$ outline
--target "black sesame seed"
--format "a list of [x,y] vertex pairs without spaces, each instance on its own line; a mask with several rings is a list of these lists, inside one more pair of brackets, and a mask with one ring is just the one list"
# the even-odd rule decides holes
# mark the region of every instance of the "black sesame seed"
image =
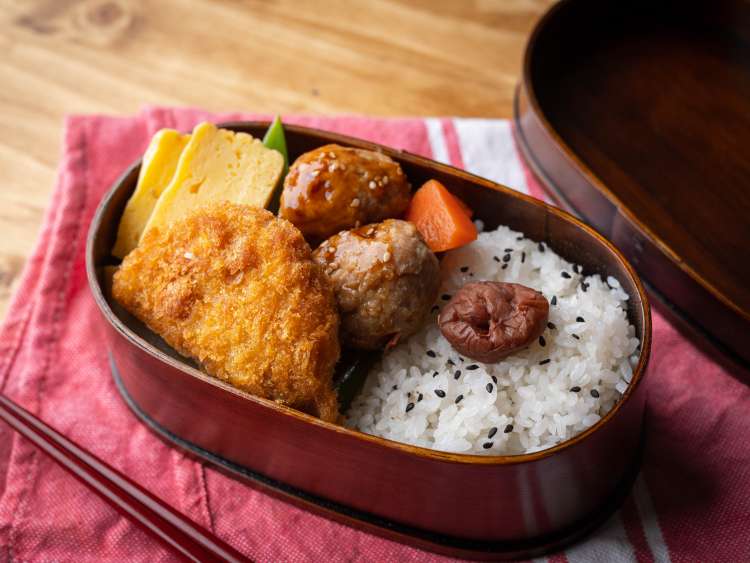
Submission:
[[469,269],[468,265],[460,268],[460,271],[464,273],[468,271]]
[[577,340],[580,340],[580,337],[576,334],[571,334],[572,337]]
[[486,386],[486,389],[488,393],[492,393],[493,389],[493,385],[492,383],[488,383]]
[[500,260],[497,256],[493,256],[493,260],[497,262],[500,262]]
[[444,398],[446,395],[445,391],[444,391],[440,389],[435,389],[434,392],[439,398]]
[[461,394],[457,396],[454,402],[456,404],[460,403],[463,399],[465,397]]
[[440,297],[444,300],[447,301],[451,299],[451,296],[448,294],[444,294]]
[[539,343],[542,347],[546,346],[546,342],[545,338],[541,335],[539,337]]
[[423,399],[423,394],[421,393],[418,394],[417,402],[421,402]]
[[586,321],[585,320],[582,316],[577,316],[575,321],[581,323]]
[[472,371],[470,370],[475,370],[479,368],[480,367],[476,364],[471,364],[467,366],[466,367],[465,369]]
[[460,378],[461,374],[461,370],[456,370],[454,374],[454,379],[457,380]]
[[470,272],[469,275],[470,277],[474,277],[474,273],[472,272]]
[[396,390],[398,389],[398,385],[393,385],[392,388],[392,390]]
[[521,263],[524,263],[525,261],[526,253],[524,252],[522,252],[521,261]]
[[508,433],[512,432],[514,427],[513,426],[512,424],[508,424],[504,429],[504,433]]
[[496,376],[492,375],[491,378],[495,384],[497,384],[497,380],[498,381]]
[[439,307],[436,305],[432,307],[431,312],[432,313],[434,313],[439,311]]
[[497,427],[492,427],[488,432],[488,438],[492,438],[496,434],[498,430]]
[[501,268],[503,270],[507,269],[508,265],[507,263],[504,263]]
[[432,350],[427,350],[426,352],[427,356],[432,357],[430,358],[434,358],[436,357],[436,353]]
[[508,263],[511,259],[511,255],[509,254],[505,254],[503,257],[502,261]]
[[447,365],[451,366],[455,365],[455,362],[451,359],[449,358],[446,363],[447,363]]
[[483,449],[488,449],[492,448],[493,444],[493,442],[486,442],[482,444]]
[[599,393],[596,389],[592,389],[590,392],[591,396],[594,398],[599,398],[600,394]]
[[432,378],[433,376],[433,378],[437,376],[439,372],[438,371],[434,371]]
[[519,236],[514,240],[518,241],[522,241],[524,237],[523,236]]
[[577,393],[581,391],[581,387],[579,386],[574,386],[569,390],[572,392]]
[[550,322],[548,322],[547,325],[548,328],[552,330],[554,330],[556,329],[556,325],[554,323]]
[[581,284],[581,288],[583,292],[586,292],[589,287],[589,284],[585,282],[582,282]]
[[515,249],[510,248],[506,248],[505,247],[504,252],[508,253],[513,251]]
[[557,305],[557,297],[555,296],[553,296],[551,302],[552,305],[555,306]]
[[570,279],[571,277],[571,275],[566,271],[562,271],[561,274],[562,277],[566,279]]
[[458,357],[459,361],[464,362],[464,358],[460,356]]
[[538,248],[540,252],[544,252],[545,251],[545,247],[543,243],[541,242],[539,243],[538,244]]
[[412,402],[409,402],[406,407],[405,412],[407,412],[407,413],[412,410],[415,406],[416,405]]
[[539,365],[544,365],[550,363],[551,360],[548,358],[539,362]]
[[407,397],[410,398],[411,398],[411,394],[412,396],[411,392],[407,392]]
[[579,272],[580,274],[580,267],[578,264],[574,264],[572,268],[573,268],[574,273],[578,274]]

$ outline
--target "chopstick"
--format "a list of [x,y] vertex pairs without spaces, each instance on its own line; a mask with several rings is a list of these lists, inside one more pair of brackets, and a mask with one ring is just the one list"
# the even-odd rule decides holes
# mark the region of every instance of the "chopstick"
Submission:
[[189,561],[219,561],[242,562],[249,560],[220,539],[190,520],[107,464],[76,444],[0,393],[0,417],[16,431],[47,454],[126,516],[159,539],[176,554]]

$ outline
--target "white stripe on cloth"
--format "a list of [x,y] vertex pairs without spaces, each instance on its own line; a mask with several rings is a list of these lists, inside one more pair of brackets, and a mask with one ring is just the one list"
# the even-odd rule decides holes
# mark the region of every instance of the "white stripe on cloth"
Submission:
[[602,562],[613,563],[629,563],[637,561],[634,551],[625,531],[619,510],[594,535],[581,542],[567,549],[565,554],[569,563],[598,563]]
[[653,556],[655,563],[670,563],[671,559],[658,522],[656,514],[647,485],[641,472],[633,488],[634,499],[641,521],[646,539]]
[[512,136],[510,121],[497,119],[475,119],[457,118],[453,120],[456,130],[465,167],[470,172],[527,194],[529,193],[523,169],[517,154]]
[[427,129],[428,137],[432,151],[432,159],[445,164],[451,164],[446,142],[442,128],[441,120],[437,118],[428,118],[424,120]]

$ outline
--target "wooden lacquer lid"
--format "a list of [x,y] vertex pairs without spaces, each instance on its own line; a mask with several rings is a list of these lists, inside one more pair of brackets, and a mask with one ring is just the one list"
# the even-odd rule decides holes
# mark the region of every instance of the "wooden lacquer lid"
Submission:
[[750,4],[739,0],[710,3],[608,3],[591,0],[568,0],[553,7],[539,23],[527,46],[523,77],[516,102],[516,133],[524,158],[543,185],[562,205],[588,221],[621,249],[656,294],[743,364],[750,361],[750,351],[743,342],[750,329]]

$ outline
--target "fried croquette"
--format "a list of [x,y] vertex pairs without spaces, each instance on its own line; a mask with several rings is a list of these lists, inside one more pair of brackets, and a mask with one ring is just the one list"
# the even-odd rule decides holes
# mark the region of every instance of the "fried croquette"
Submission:
[[338,333],[339,319],[331,283],[320,267],[312,260],[310,248],[299,231],[288,222],[263,209],[224,202],[202,208],[165,228],[156,228],[148,232],[137,248],[126,257],[113,279],[113,295],[116,300],[182,354],[198,361],[208,373],[238,388],[333,422],[338,418],[337,396],[332,386],[332,373],[340,352]]

